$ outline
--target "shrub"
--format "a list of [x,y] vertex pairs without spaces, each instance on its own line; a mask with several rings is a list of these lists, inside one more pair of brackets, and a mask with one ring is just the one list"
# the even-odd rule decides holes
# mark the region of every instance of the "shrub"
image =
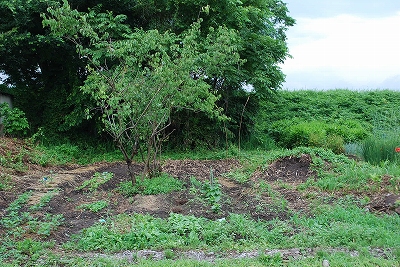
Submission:
[[[3,133],[7,135],[18,137],[26,135],[29,128],[29,125],[24,112],[17,108],[10,108],[9,104],[8,103],[4,103],[0,105],[0,118],[2,118],[2,121],[0,121],[0,126],[2,123],[3,127]],[[1,127],[0,129],[0,134],[1,132]]]
[[307,121],[303,121],[299,119],[294,119],[290,120],[280,120],[273,124],[271,134],[280,146],[291,149],[300,146],[321,147],[330,149],[336,153],[340,153],[344,152],[344,146],[345,142],[350,142],[360,140],[368,136],[368,131],[366,127],[359,122],[352,120],[342,120],[336,123],[328,122],[320,120]]

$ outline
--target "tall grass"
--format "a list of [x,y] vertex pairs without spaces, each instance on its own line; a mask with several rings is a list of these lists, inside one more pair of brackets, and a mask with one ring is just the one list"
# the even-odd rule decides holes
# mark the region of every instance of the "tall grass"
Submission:
[[372,164],[379,164],[386,161],[400,163],[400,154],[395,151],[395,147],[400,147],[400,135],[396,132],[387,132],[378,135],[372,136],[366,139],[362,143],[362,155],[364,159],[368,162]]
[[397,163],[400,162],[400,153],[395,152],[395,148],[400,146],[400,137],[399,133],[400,127],[400,110],[385,110],[378,112],[374,113],[373,118],[373,134],[362,142],[362,155],[365,160],[372,164],[379,164],[386,161]]

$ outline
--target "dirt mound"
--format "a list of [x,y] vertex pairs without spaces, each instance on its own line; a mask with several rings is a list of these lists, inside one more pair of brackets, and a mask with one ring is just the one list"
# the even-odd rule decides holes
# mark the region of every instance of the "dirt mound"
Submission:
[[33,150],[28,142],[24,140],[20,139],[4,137],[0,137],[0,174],[12,174],[21,175],[28,172],[45,169],[41,166],[33,163],[30,155]]
[[311,177],[315,177],[316,173],[309,168],[312,163],[311,156],[307,154],[303,154],[299,157],[295,156],[290,156],[279,159],[270,164],[266,170],[257,172],[253,174],[253,179],[261,179],[265,180],[269,182],[274,182],[278,181],[286,183],[294,183],[296,184],[304,182]]

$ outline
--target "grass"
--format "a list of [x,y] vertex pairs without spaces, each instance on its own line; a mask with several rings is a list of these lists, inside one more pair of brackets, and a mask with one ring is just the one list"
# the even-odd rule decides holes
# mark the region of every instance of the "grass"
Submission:
[[400,154],[394,150],[395,148],[400,147],[400,138],[397,129],[396,131],[379,133],[373,136],[366,139],[362,142],[362,155],[365,160],[370,163],[376,165],[381,163],[387,161],[394,163],[400,163]]
[[84,266],[121,267],[135,266],[150,267],[162,267],[166,266],[173,267],[209,267],[213,266],[226,267],[246,267],[250,266],[254,267],[263,266],[291,266],[295,267],[300,266],[320,267],[323,259],[328,258],[331,266],[337,266],[350,267],[357,266],[362,267],[377,266],[388,267],[397,266],[398,262],[392,259],[375,258],[369,255],[363,254],[356,257],[352,257],[346,253],[340,252],[331,253],[320,251],[321,256],[296,259],[283,260],[278,256],[273,257],[269,256],[261,255],[255,258],[249,259],[217,259],[213,262],[204,261],[200,261],[192,259],[165,259],[157,261],[150,259],[136,259],[133,263],[123,259],[118,259],[110,255],[106,255],[91,257],[74,257],[57,260],[60,265],[83,267]]
[[400,243],[400,216],[379,216],[366,212],[362,209],[353,205],[336,205],[332,206],[328,205],[321,205],[315,208],[313,218],[300,217],[296,216],[292,218],[292,223],[303,231],[293,237],[292,241],[300,247],[344,247],[356,249],[364,247],[397,247]]
[[136,184],[132,186],[132,181],[121,182],[119,186],[119,192],[124,195],[128,197],[137,194],[149,195],[158,194],[164,194],[175,191],[180,191],[183,187],[183,182],[163,172],[160,176],[149,179],[145,178],[137,177]]
[[127,250],[150,249],[204,249],[210,251],[236,250],[241,251],[256,250],[262,248],[330,248],[343,247],[358,250],[369,247],[392,248],[400,247],[400,216],[380,216],[369,213],[354,205],[344,206],[339,204],[332,206],[326,204],[315,207],[312,218],[296,214],[288,221],[275,220],[271,221],[256,221],[243,215],[233,214],[223,220],[211,220],[172,213],[166,220],[146,215],[136,214],[131,216],[125,215],[120,215],[104,223],[99,223],[85,230],[79,235],[75,236],[73,242],[66,246],[83,251],[103,251],[114,252]]
[[106,161],[110,162],[117,161],[122,161],[123,159],[121,152],[111,145],[98,146],[92,147],[82,144],[73,144],[69,142],[65,142],[67,143],[59,144],[37,145],[34,153],[31,153],[30,155],[32,163],[35,163],[44,166],[62,165],[70,163],[75,163],[84,165],[102,161]]

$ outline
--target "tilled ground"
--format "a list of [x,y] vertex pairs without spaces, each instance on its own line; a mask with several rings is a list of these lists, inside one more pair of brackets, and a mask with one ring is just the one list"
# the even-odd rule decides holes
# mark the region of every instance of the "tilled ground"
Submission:
[[[169,160],[163,163],[163,171],[183,181],[185,185],[184,190],[167,194],[151,195],[137,195],[130,197],[126,197],[120,194],[118,190],[120,183],[129,179],[126,166],[124,162],[109,163],[103,162],[85,166],[42,167],[29,163],[29,158],[23,159],[28,167],[24,172],[11,172],[3,166],[0,170],[3,178],[11,179],[12,188],[0,191],[0,217],[5,215],[7,206],[21,194],[27,191],[33,191],[28,203],[32,205],[37,204],[46,193],[55,190],[59,190],[41,213],[62,214],[65,222],[49,238],[60,244],[70,239],[71,235],[98,222],[100,219],[124,213],[129,214],[138,213],[149,214],[157,217],[166,218],[172,213],[177,213],[212,219],[222,219],[231,213],[246,214],[255,219],[270,220],[274,218],[285,219],[295,212],[306,214],[310,211],[310,206],[316,199],[341,197],[341,192],[325,193],[316,189],[298,190],[297,186],[305,182],[309,179],[316,179],[318,175],[310,169],[311,161],[310,155],[305,154],[298,157],[285,157],[274,162],[265,169],[257,169],[246,183],[240,183],[228,178],[225,174],[242,167],[239,161],[235,159],[215,160]],[[221,208],[219,213],[213,212],[209,205],[191,193],[190,177],[194,177],[201,182],[209,179],[211,168],[221,187],[222,193]],[[394,208],[394,204],[400,197],[383,190],[377,193],[366,194],[371,200],[366,209],[373,211],[393,213],[398,211]],[[109,172],[114,174],[112,179],[93,192],[77,189],[83,182],[93,177],[96,172]],[[11,157],[22,149],[29,150],[25,143],[7,139],[0,142],[0,154]],[[99,212],[92,212],[76,208],[80,205],[94,202],[100,200],[106,200],[110,203],[107,208]],[[144,167],[139,163],[133,165],[134,172],[139,175]],[[299,252],[289,250],[284,252],[291,256]],[[213,257],[205,255],[203,251],[202,258]]]

